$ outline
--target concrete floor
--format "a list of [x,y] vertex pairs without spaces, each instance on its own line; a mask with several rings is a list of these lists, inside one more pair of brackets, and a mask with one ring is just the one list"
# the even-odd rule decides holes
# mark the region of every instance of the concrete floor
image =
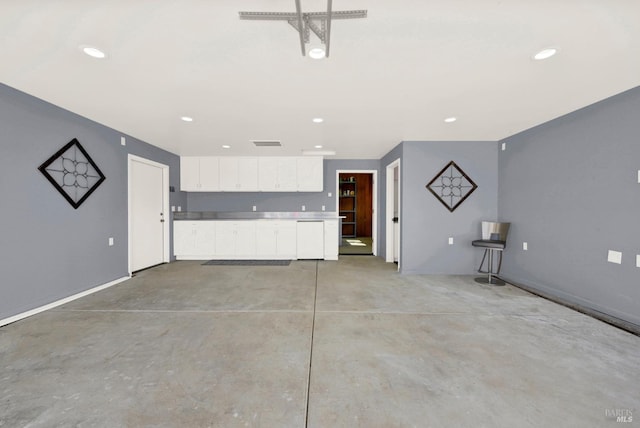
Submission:
[[614,410],[631,412],[635,426],[640,416],[640,338],[510,286],[498,287],[479,285],[469,276],[399,276],[394,265],[373,257],[347,256],[336,262],[297,261],[288,266],[201,266],[199,262],[178,262],[149,269],[122,284],[0,329],[0,427],[118,427],[122,426],[215,427],[595,427],[615,426]]

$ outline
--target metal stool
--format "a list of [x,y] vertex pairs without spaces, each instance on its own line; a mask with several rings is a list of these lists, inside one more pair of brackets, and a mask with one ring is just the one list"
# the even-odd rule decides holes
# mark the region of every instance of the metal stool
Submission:
[[[483,220],[482,225],[482,239],[472,241],[472,246],[477,247],[484,248],[485,250],[478,272],[488,274],[487,277],[474,278],[476,282],[484,284],[501,285],[505,285],[505,282],[494,276],[500,273],[502,258],[502,252],[506,246],[506,242],[509,229],[510,223],[487,222]],[[493,270],[494,251],[498,251],[500,256],[497,272]],[[483,272],[482,267],[488,253],[488,259],[487,270]]]

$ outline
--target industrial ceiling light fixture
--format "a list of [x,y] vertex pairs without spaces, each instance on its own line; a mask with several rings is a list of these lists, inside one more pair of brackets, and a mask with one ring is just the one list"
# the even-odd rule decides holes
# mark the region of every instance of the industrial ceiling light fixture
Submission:
[[332,11],[332,0],[327,0],[327,12],[315,12],[303,13],[301,9],[301,0],[295,0],[296,9],[296,13],[278,12],[239,12],[240,19],[245,20],[260,20],[287,21],[299,34],[302,57],[307,55],[306,45],[310,42],[310,35],[312,31],[324,46],[324,55],[321,55],[317,48],[312,49],[308,54],[313,58],[319,59],[325,57],[329,57],[330,45],[330,37],[332,20],[339,19],[354,19],[367,17],[367,10]]

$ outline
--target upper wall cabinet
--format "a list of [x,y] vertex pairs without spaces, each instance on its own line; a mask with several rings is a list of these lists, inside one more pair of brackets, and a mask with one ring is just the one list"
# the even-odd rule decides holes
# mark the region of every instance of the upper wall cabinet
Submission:
[[323,157],[299,157],[297,160],[297,190],[300,191],[318,192],[323,191]]
[[182,191],[220,191],[219,178],[219,164],[218,157],[180,157],[180,187]]
[[223,157],[181,157],[181,182],[180,187],[182,191],[205,192],[225,191],[240,192],[253,192],[257,191],[272,192],[318,192],[323,191],[323,157],[243,157],[225,156]]
[[235,191],[239,192],[258,191],[258,159],[254,157],[219,157],[220,167],[220,190],[225,191]]
[[294,192],[298,190],[297,181],[297,165],[296,158],[292,157],[260,157],[258,160],[259,186],[259,191],[274,192],[286,192],[284,191]]

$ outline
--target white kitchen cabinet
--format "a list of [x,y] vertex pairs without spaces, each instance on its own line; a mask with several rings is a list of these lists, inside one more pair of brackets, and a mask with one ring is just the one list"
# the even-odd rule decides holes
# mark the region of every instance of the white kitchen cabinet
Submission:
[[220,191],[219,180],[219,163],[217,157],[180,157],[180,189],[183,191]]
[[259,259],[296,259],[296,228],[297,222],[294,220],[284,220],[280,221],[267,220],[263,221],[258,221],[256,227],[256,254]]
[[296,226],[297,258],[300,259],[324,259],[324,221],[320,220],[316,221],[298,221]]
[[339,234],[339,220],[335,219],[331,219],[327,220],[324,220],[324,260],[338,260]]
[[297,191],[323,191],[323,157],[299,157],[297,160]]
[[303,221],[282,219],[264,220],[204,220],[194,221],[182,220],[173,222],[174,240],[174,254],[178,260],[241,259],[316,259],[337,260],[339,232],[337,219]]
[[258,183],[260,191],[275,192],[293,192],[297,191],[297,162],[295,157],[260,157],[258,160]]
[[216,228],[215,221],[177,221],[173,223],[174,231],[174,253],[177,259],[210,258],[214,257],[216,252],[215,245]]
[[225,191],[234,191],[239,192],[258,191],[258,158],[254,157],[219,157],[220,176],[220,190]]
[[216,221],[216,228],[215,245],[217,258],[225,258],[250,259],[256,257],[256,225],[257,221],[251,220],[241,220],[239,221]]

